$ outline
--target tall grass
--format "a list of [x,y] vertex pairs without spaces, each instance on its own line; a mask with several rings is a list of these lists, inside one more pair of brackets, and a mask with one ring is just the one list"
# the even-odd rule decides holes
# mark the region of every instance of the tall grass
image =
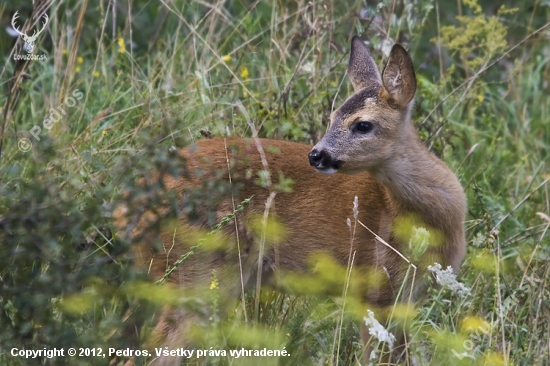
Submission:
[[[547,22],[550,10],[545,2],[512,2],[515,12],[502,11],[490,2],[462,1],[383,1],[379,4],[361,1],[213,1],[177,0],[168,2],[59,0],[35,4],[35,14],[43,7],[50,13],[49,33],[41,37],[35,53],[48,55],[47,61],[14,62],[12,52],[21,53],[22,41],[0,35],[0,47],[5,63],[0,72],[0,125],[3,129],[0,169],[0,241],[4,255],[0,258],[1,364],[26,364],[30,361],[10,356],[11,347],[32,349],[66,347],[140,348],[153,324],[154,315],[171,295],[151,290],[146,297],[129,284],[143,284],[147,277],[130,265],[127,243],[110,234],[112,209],[124,191],[162,201],[158,187],[140,187],[134,182],[156,168],[177,171],[179,162],[171,151],[209,134],[216,136],[252,136],[252,131],[238,104],[242,102],[260,136],[309,143],[317,142],[327,129],[330,112],[353,92],[345,75],[351,35],[363,35],[381,66],[389,40],[404,43],[412,54],[419,82],[413,119],[427,145],[444,159],[458,175],[468,196],[469,209],[467,221],[468,254],[458,278],[472,289],[466,299],[446,290],[434,290],[415,308],[410,327],[410,351],[420,364],[471,365],[543,365],[550,359],[549,324],[550,199],[548,194],[550,138],[550,48],[548,28],[524,39]],[[205,348],[285,348],[291,357],[257,359],[213,357],[193,361],[197,364],[359,365],[363,351],[354,316],[342,297],[297,296],[263,289],[260,295],[249,294],[225,317],[213,316],[202,337]],[[123,364],[125,357],[67,358],[29,362],[59,364]],[[0,3],[0,17],[7,25],[16,9],[27,18],[33,9],[31,3]],[[48,130],[41,124],[51,110],[65,105],[66,114]],[[64,99],[78,89],[84,97],[68,108]],[[25,152],[17,148],[19,139],[28,138],[33,148]],[[28,132],[36,125],[42,127],[38,140]],[[258,303],[259,319],[246,322]],[[216,306],[215,289],[211,306]]]

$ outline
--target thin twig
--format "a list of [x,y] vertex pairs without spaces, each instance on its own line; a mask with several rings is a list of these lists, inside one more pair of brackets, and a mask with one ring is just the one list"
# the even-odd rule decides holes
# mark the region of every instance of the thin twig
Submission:
[[358,223],[366,229],[373,235],[374,235],[376,239],[384,245],[386,246],[396,253],[416,270],[417,268],[413,263],[397,250],[390,245],[374,232],[370,229],[364,224],[361,221],[357,220]]
[[[238,224],[237,218],[234,221],[238,253],[239,267],[240,272],[241,288],[242,306],[246,323],[248,323],[248,318],[246,308],[244,289],[244,282],[242,261],[240,243]],[[227,145],[227,141],[224,137],[224,147],[228,172],[228,177],[230,186],[232,186],[232,179],[230,167],[230,163],[228,153]],[[233,211],[235,212],[236,208],[233,194],[232,192],[231,197]]]
[[490,231],[493,231],[499,227],[506,219],[514,213],[516,209],[520,207],[526,200],[530,198],[532,194],[533,194],[547,183],[550,181],[550,178],[547,178],[536,188],[525,196],[513,209],[494,225],[493,229]]
[[[263,267],[263,258],[265,250],[265,246],[267,222],[269,214],[272,204],[277,192],[272,189],[272,185],[271,176],[265,152],[258,136],[258,132],[247,111],[240,100],[237,100],[236,105],[244,116],[248,124],[252,131],[252,136],[261,160],[265,173],[267,187],[270,193],[266,201],[265,208],[262,220],[262,233],[259,244],[258,265],[255,293],[255,320],[258,321],[259,317],[259,306],[261,286],[261,282]],[[278,256],[276,253],[276,266]]]

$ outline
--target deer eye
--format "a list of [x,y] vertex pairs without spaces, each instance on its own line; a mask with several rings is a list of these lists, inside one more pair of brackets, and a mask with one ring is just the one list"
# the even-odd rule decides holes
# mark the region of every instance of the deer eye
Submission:
[[374,126],[372,122],[364,121],[359,121],[361,122],[356,123],[355,128],[356,131],[362,134],[364,134],[368,133],[372,130]]

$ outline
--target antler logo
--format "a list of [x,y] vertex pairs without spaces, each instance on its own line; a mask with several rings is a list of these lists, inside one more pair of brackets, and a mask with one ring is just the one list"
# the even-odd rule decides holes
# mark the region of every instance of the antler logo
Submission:
[[29,54],[33,52],[36,40],[39,34],[43,32],[48,22],[49,18],[47,14],[43,14],[44,20],[42,28],[38,31],[35,30],[31,36],[29,36],[18,29],[15,23],[17,18],[19,17],[17,10],[12,18],[11,24],[14,30],[22,36],[25,43],[25,47],[24,47]]

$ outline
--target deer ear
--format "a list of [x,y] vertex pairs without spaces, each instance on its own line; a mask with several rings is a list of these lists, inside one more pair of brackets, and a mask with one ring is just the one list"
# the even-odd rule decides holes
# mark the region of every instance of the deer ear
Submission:
[[416,79],[412,60],[404,48],[398,44],[395,44],[390,53],[389,59],[382,75],[384,90],[388,94],[390,104],[395,104],[399,108],[407,107],[415,95],[416,87]]
[[348,75],[354,88],[355,92],[357,92],[371,85],[382,85],[382,80],[378,68],[363,40],[357,36],[354,36],[351,45],[351,52],[348,67]]

